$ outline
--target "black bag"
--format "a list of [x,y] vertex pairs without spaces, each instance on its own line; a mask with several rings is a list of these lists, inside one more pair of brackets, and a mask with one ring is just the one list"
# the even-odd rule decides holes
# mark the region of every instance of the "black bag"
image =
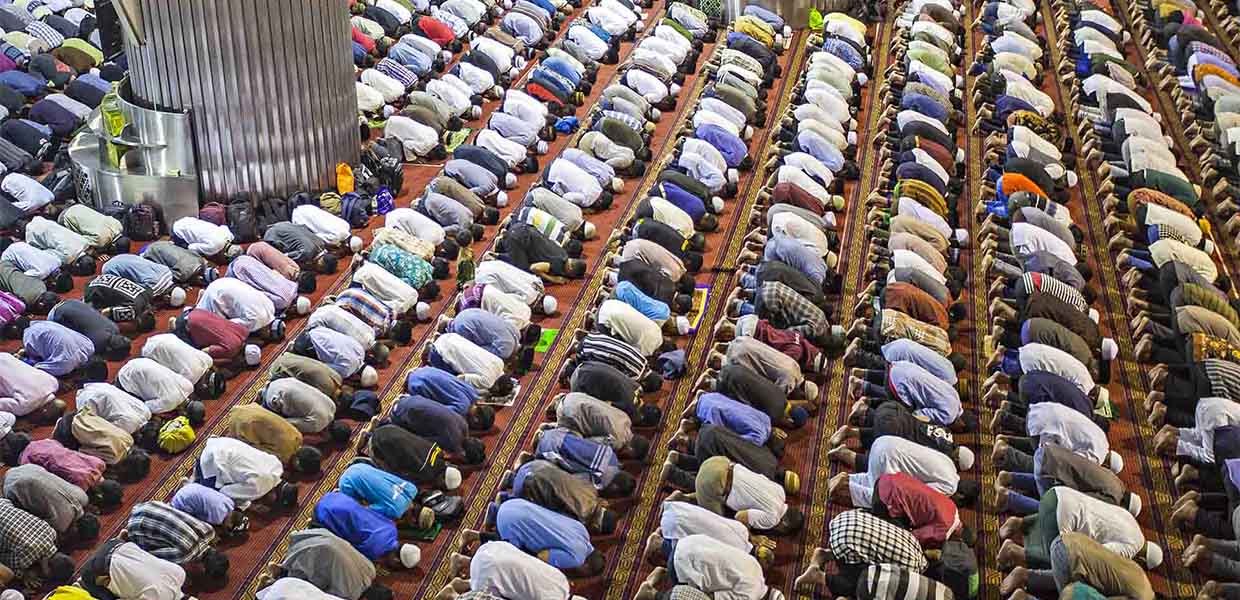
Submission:
[[250,243],[259,239],[256,211],[249,200],[235,200],[228,205],[226,210],[228,227],[233,232],[235,243]]
[[152,241],[160,237],[161,227],[159,216],[154,206],[147,204],[139,204],[128,207],[123,215],[122,224],[126,234],[133,241]]
[[34,173],[42,167],[42,163],[32,155],[6,139],[0,138],[0,161],[9,172],[26,173]]
[[286,200],[278,197],[271,197],[260,201],[256,215],[257,219],[258,229],[260,233],[265,232],[267,228],[276,223],[290,220],[291,216],[291,211]]
[[958,600],[963,600],[976,597],[979,589],[979,571],[975,551],[969,546],[960,540],[946,540],[943,545],[941,559],[938,566],[939,574],[937,578],[951,589],[954,597]]
[[369,195],[363,195],[356,193],[348,193],[343,196],[341,200],[341,211],[340,216],[349,223],[350,227],[355,229],[365,227],[369,221],[371,214],[371,208],[372,202]]
[[398,138],[392,137],[378,139],[363,152],[361,164],[379,181],[380,185],[387,186],[394,196],[398,196],[403,186],[404,171],[402,166],[403,160],[403,149]]

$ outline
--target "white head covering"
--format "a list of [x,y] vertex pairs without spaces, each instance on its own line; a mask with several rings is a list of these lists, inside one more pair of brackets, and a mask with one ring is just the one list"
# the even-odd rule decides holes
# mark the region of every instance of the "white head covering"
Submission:
[[678,334],[683,336],[688,334],[691,329],[691,324],[686,316],[681,315],[676,317],[676,325]]
[[418,302],[415,307],[415,311],[417,318],[421,321],[426,321],[429,317],[430,309],[430,305],[425,302]]
[[1162,548],[1156,544],[1151,542],[1146,542],[1144,549],[1143,558],[1147,569],[1154,569],[1161,565],[1164,559],[1164,554]]
[[512,189],[511,188],[515,187],[517,180],[515,174],[510,172],[505,174],[504,184],[506,188]]
[[1115,341],[1111,338],[1104,338],[1102,341],[1101,353],[1103,360],[1112,360],[1118,355],[1118,347]]
[[757,322],[760,320],[756,314],[747,314],[737,319],[735,334],[738,337],[751,337],[756,328]]
[[244,349],[245,361],[248,366],[257,366],[261,359],[261,351],[258,345],[252,344],[247,344]]
[[499,191],[496,196],[496,205],[501,208],[507,206],[508,202],[508,197],[506,193],[502,191]]
[[445,488],[450,491],[459,487],[462,481],[462,474],[458,469],[452,466],[448,466],[444,474]]
[[361,370],[360,381],[362,386],[367,388],[374,387],[378,382],[378,375],[374,367],[368,365]]
[[178,286],[172,289],[169,293],[169,304],[173,307],[181,307],[185,302],[187,295],[186,291]]
[[421,554],[420,548],[413,544],[406,543],[401,546],[399,554],[401,564],[407,569],[412,569],[420,562]]
[[363,246],[363,241],[357,236],[351,236],[349,240],[349,245],[350,251],[355,253],[361,250]]
[[0,600],[24,600],[24,595],[20,592],[14,589],[8,589],[0,593]]
[[1124,461],[1121,455],[1112,449],[1108,456],[1107,465],[1113,473],[1118,474],[1122,472],[1124,465]]
[[559,305],[557,301],[553,296],[545,295],[542,300],[544,314],[549,315],[554,314]]
[[1134,493],[1128,493],[1128,499],[1126,508],[1134,517],[1139,515],[1143,507],[1143,503],[1141,497]]
[[957,464],[962,471],[971,469],[975,461],[975,455],[972,450],[965,446],[959,446],[957,452]]

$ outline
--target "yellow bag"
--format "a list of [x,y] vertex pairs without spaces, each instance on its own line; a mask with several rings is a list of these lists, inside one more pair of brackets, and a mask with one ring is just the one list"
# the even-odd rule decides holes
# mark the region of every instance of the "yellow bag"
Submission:
[[350,165],[346,163],[339,163],[336,168],[337,186],[338,193],[342,195],[355,192],[355,180],[353,172]]
[[180,453],[190,446],[197,437],[187,417],[181,416],[167,422],[161,427],[158,437],[158,442],[161,449],[172,454]]

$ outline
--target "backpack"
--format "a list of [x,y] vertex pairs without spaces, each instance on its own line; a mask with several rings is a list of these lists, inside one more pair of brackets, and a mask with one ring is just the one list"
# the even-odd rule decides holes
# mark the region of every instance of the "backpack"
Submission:
[[349,223],[351,228],[364,228],[369,221],[371,213],[371,202],[369,197],[354,193],[343,194],[341,201],[341,212],[340,216]]
[[265,232],[268,227],[277,223],[290,220],[291,214],[291,210],[286,200],[278,197],[270,197],[260,201],[258,205],[256,213],[258,229],[260,233]]
[[161,230],[161,222],[155,207],[148,204],[138,204],[128,207],[121,216],[123,228],[127,236],[133,241],[152,241],[159,238]]
[[336,170],[337,191],[343,195],[354,192],[355,188],[355,179],[353,171],[350,165],[342,162],[337,165]]
[[224,205],[217,202],[209,202],[202,206],[199,213],[199,219],[217,225],[225,225],[227,222],[227,213]]
[[938,567],[938,575],[937,580],[942,582],[949,587],[957,600],[964,600],[977,597],[979,586],[979,572],[976,553],[970,546],[959,540],[946,540],[943,545],[941,558]]
[[380,184],[388,187],[394,195],[399,195],[403,187],[404,175],[402,164],[403,160],[403,148],[399,140],[393,136],[377,140],[363,152],[361,164],[377,178]]
[[313,195],[307,192],[296,192],[288,198],[288,205],[290,212],[294,209],[300,206],[307,205],[320,206],[320,201]]
[[374,194],[375,198],[375,203],[376,213],[380,215],[385,215],[395,209],[395,202],[392,192],[385,186],[380,186]]
[[259,240],[257,216],[253,205],[247,200],[236,200],[229,204],[226,209],[227,225],[232,232],[236,243],[249,243]]

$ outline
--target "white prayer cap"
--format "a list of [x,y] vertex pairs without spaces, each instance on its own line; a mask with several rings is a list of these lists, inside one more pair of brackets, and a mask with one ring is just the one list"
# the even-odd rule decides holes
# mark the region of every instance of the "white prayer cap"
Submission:
[[1096,323],[1098,323],[1100,316],[1097,310],[1091,307],[1088,312],[1089,318]]
[[774,45],[775,49],[780,49],[784,48],[785,40],[784,36],[781,34],[775,34]]
[[735,334],[736,337],[748,337],[752,336],[756,328],[759,319],[757,315],[752,313],[739,317],[736,323]]
[[1115,341],[1111,338],[1104,338],[1102,341],[1101,353],[1103,360],[1111,360],[1115,359],[1118,353],[1118,347]]
[[543,310],[545,315],[553,315],[556,311],[558,307],[558,302],[553,296],[544,296],[542,300]]
[[1164,558],[1164,554],[1162,548],[1156,544],[1151,542],[1146,542],[1143,556],[1146,568],[1151,570],[1156,568],[1162,564]]
[[691,328],[691,325],[687,317],[683,316],[676,316],[676,324],[677,330],[679,335],[684,335],[688,334]]
[[378,382],[378,375],[374,367],[368,365],[362,369],[360,377],[361,385],[367,388],[374,387]]
[[650,108],[650,116],[653,121],[660,121],[662,114],[660,110],[656,108]]
[[349,247],[351,252],[355,253],[360,251],[363,247],[363,242],[360,237],[356,236],[351,236],[349,240]]
[[542,155],[548,153],[549,146],[547,142],[543,140],[539,140],[535,146],[535,150],[537,154]]
[[401,564],[407,569],[411,569],[419,564],[421,556],[421,552],[419,547],[413,544],[406,543],[401,546],[399,555]]
[[472,119],[476,119],[480,118],[481,114],[481,106],[472,106],[470,113]]
[[415,307],[415,312],[416,316],[419,321],[424,321],[429,318],[430,310],[430,305],[425,302],[418,302]]
[[975,461],[975,455],[969,447],[959,446],[957,452],[957,462],[959,469],[963,471],[971,469]]
[[597,232],[596,227],[592,222],[587,221],[583,225],[582,233],[585,239],[594,239]]
[[970,232],[966,229],[961,228],[954,230],[954,238],[961,247],[967,247],[970,240]]
[[608,285],[615,286],[618,282],[618,271],[610,270],[606,276]]
[[752,138],[753,130],[752,126],[746,124],[741,132],[743,140],[749,140]]
[[675,83],[671,83],[669,87],[669,91],[672,96],[678,96],[681,90],[681,86]]
[[442,50],[440,53],[440,58],[442,58],[445,64],[452,60],[453,55],[450,51],[446,50]]
[[448,466],[445,471],[444,478],[445,488],[450,491],[458,488],[462,481],[462,474],[456,467]]
[[187,295],[186,291],[178,286],[172,289],[169,294],[169,304],[173,307],[180,307],[185,303]]
[[803,386],[805,393],[806,399],[812,399],[817,397],[819,391],[818,387],[814,382],[807,380],[803,381]]
[[1071,170],[1067,170],[1065,174],[1066,179],[1069,187],[1076,187],[1078,183],[1079,178],[1075,172]]
[[617,177],[613,177],[611,181],[611,188],[614,193],[619,193],[623,192],[624,188],[624,181]]
[[513,188],[516,184],[517,180],[515,174],[510,172],[505,174],[504,182],[504,186],[509,189]]
[[304,315],[310,313],[311,304],[310,300],[304,296],[299,296],[295,302],[294,306],[294,310],[297,315]]
[[846,140],[849,145],[857,145],[857,133],[854,131],[849,131],[846,136]]
[[8,589],[0,593],[0,600],[24,600],[24,595],[17,590],[13,589]]
[[739,177],[739,173],[737,169],[733,168],[729,168],[726,173],[726,178],[728,182],[734,184],[738,183]]
[[1208,254],[1213,254],[1215,249],[1215,244],[1210,240],[1208,239],[1204,241],[1202,250]]
[[507,206],[508,202],[508,197],[506,193],[502,191],[498,191],[496,198],[496,203],[497,207],[503,207]]
[[1115,450],[1110,451],[1108,456],[1107,465],[1113,473],[1118,474],[1123,471],[1124,463],[1123,457],[1116,452]]
[[1143,502],[1140,496],[1134,493],[1129,492],[1127,495],[1128,496],[1126,508],[1134,517],[1139,515],[1143,507]]
[[711,200],[711,206],[713,210],[712,212],[721,213],[724,208],[724,201],[721,197],[713,196]]
[[863,86],[869,81],[868,77],[865,73],[859,72],[856,75],[858,83]]
[[251,366],[257,366],[261,359],[261,351],[258,345],[252,344],[247,344],[244,349],[246,365]]

